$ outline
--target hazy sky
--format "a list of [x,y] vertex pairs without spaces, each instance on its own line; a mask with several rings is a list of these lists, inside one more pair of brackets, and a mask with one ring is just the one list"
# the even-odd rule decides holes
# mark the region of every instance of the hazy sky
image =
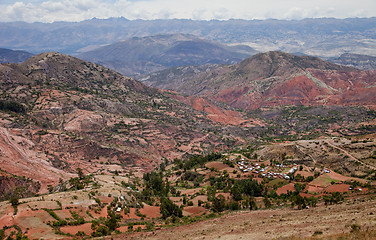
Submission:
[[285,19],[295,19],[325,17],[347,18],[348,17],[372,17],[376,16],[376,0],[21,0],[17,1],[4,0],[0,0],[0,21],[16,21],[39,22],[68,21],[79,21],[95,17],[99,18],[118,17],[122,16],[129,19],[169,19],[173,18],[201,20],[209,20],[213,19],[224,20],[232,18],[239,19],[264,19],[268,18]]

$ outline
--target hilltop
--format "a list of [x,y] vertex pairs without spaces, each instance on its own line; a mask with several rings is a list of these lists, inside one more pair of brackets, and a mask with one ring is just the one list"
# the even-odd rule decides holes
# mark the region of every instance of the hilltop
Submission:
[[[184,94],[208,97],[214,101],[222,102],[239,109],[248,110],[256,109],[263,107],[294,105],[367,105],[374,106],[376,93],[375,82],[375,71],[364,71],[327,62],[315,57],[305,56],[297,56],[279,52],[269,52],[257,54],[234,65],[222,66],[195,74],[188,75],[180,68],[171,70],[174,74],[169,74],[165,71],[158,74],[156,73],[142,79],[143,82],[154,87],[168,89]],[[164,78],[167,74],[171,78]]]

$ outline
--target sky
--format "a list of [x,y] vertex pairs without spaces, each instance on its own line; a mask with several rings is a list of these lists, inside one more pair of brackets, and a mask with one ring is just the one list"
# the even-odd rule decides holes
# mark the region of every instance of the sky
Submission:
[[131,20],[138,19],[152,20],[153,19],[175,19],[211,20],[214,19],[220,20],[235,19],[285,19],[289,20],[294,19],[332,17],[338,18],[361,17],[376,17],[376,0],[20,0],[16,1],[4,0],[0,0],[0,22],[20,21],[33,22],[78,21],[94,18],[124,17]]

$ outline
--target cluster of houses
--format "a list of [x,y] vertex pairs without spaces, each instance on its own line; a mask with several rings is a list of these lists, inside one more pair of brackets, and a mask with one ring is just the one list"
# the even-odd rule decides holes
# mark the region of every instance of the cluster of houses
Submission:
[[[296,166],[292,167],[287,173],[280,173],[269,171],[269,166],[263,167],[256,163],[253,165],[248,165],[250,164],[244,160],[246,159],[242,158],[237,162],[239,169],[245,173],[247,172],[251,172],[256,174],[260,174],[264,177],[273,178],[283,178],[288,180],[291,178],[288,174],[292,173],[291,174],[295,173],[298,169]],[[285,166],[282,164],[277,164],[276,167],[282,168],[286,168],[289,166]]]

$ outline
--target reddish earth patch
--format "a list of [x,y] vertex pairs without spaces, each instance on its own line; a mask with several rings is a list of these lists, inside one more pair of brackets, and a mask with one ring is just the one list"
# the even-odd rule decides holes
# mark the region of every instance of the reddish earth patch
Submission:
[[106,206],[101,209],[99,214],[95,213],[94,209],[93,211],[92,209],[90,212],[95,218],[104,217],[106,218],[108,214],[107,212],[107,208]]
[[159,218],[161,216],[160,211],[160,207],[158,206],[152,206],[145,204],[144,205],[144,206],[141,210],[140,208],[140,213],[146,215],[146,217],[151,218]]
[[299,174],[305,178],[309,177],[310,176],[314,176],[314,173],[306,171],[297,171],[295,174],[295,176]]
[[91,223],[84,223],[86,224],[75,226],[65,226],[60,228],[62,232],[67,233],[74,235],[78,232],[81,231],[85,233],[87,235],[92,235],[90,234],[94,231],[91,228]]
[[348,192],[349,190],[350,185],[346,184],[334,184],[330,186],[325,189],[325,191],[329,193],[336,192],[342,192],[340,193]]
[[170,200],[174,201],[173,202],[179,206],[181,206],[183,204],[182,200],[183,202],[183,197],[170,197]]
[[202,214],[208,210],[206,209],[205,208],[200,206],[201,207],[188,206],[190,207],[185,207],[184,210],[185,211],[189,213],[189,214],[194,216],[198,216]]
[[276,193],[279,195],[283,194],[287,194],[288,191],[294,192],[295,190],[294,183],[290,183],[288,184],[283,186],[277,189]]
[[146,225],[134,225],[133,228],[134,231],[138,229],[139,228],[143,230],[144,229],[146,229]]
[[311,185],[307,185],[306,189],[304,190],[312,193],[320,193],[324,191],[324,188],[319,186]]
[[171,96],[186,104],[191,106],[195,109],[199,111],[207,113],[206,117],[214,122],[222,123],[226,124],[235,125],[241,125],[250,127],[253,126],[265,126],[265,123],[259,120],[253,119],[248,119],[243,117],[239,112],[228,110],[223,109],[211,103],[205,99],[200,97],[192,97],[194,96],[186,97],[182,96],[173,94]]
[[129,210],[129,214],[128,215],[130,219],[141,219],[141,217],[137,216],[136,213],[136,208],[130,208]]
[[116,229],[118,230],[123,233],[124,233],[128,231],[128,226],[122,226]]
[[[58,210],[54,211],[59,217],[63,219],[66,218],[70,218],[72,217],[69,210],[67,209],[61,209],[63,210]],[[76,212],[78,212],[74,210],[74,209],[70,211]]]
[[182,196],[184,194],[188,195],[192,195],[196,193],[200,192],[201,188],[195,188],[197,189],[192,189],[182,190],[181,192]]
[[217,170],[219,171],[223,170],[227,168],[229,168],[229,166],[221,162],[210,162],[205,165],[208,168],[212,168],[212,167]]
[[21,136],[14,134],[14,132],[5,127],[2,127],[5,122],[0,119],[0,147],[1,151],[0,160],[0,165],[3,170],[18,176],[25,176],[41,183],[40,193],[48,192],[47,187],[49,185],[58,183],[59,178],[67,179],[76,175],[71,174],[56,168],[51,165],[44,155],[42,155],[35,151],[33,149],[35,145],[32,141]]
[[102,202],[100,203],[111,203],[112,202],[114,198],[113,197],[99,196],[98,195],[98,199]]
[[306,193],[299,193],[300,196],[304,198],[304,197],[309,198],[313,196],[312,194]]
[[198,201],[200,200],[204,202],[208,201],[207,200],[207,196],[205,195],[202,195],[198,196],[193,199],[192,200],[193,204],[196,206],[198,206]]
[[0,218],[0,228],[2,228],[4,226],[9,226],[13,225],[14,220],[13,217],[14,210],[13,207],[12,208],[10,204],[9,205],[4,208],[4,207],[0,210],[2,210],[0,213],[1,213]]

